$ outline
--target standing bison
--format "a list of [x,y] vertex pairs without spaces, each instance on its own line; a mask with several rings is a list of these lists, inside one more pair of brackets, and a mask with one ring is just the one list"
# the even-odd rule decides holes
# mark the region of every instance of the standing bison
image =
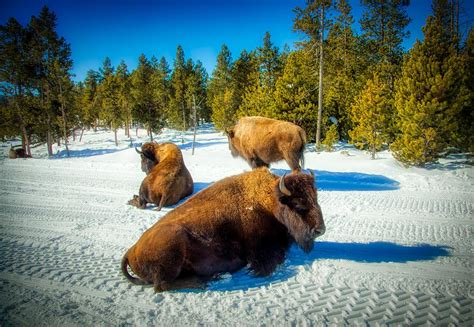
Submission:
[[[267,168],[260,168],[239,175],[226,178],[198,193],[166,215],[143,234],[139,240],[124,255],[121,266],[122,272],[130,282],[140,285],[153,284],[156,291],[162,291],[185,288],[202,287],[206,281],[221,273],[236,271],[248,265],[257,276],[268,276],[284,261],[286,252],[294,241],[307,253],[313,248],[315,238],[324,234],[325,227],[314,184],[314,177],[300,172],[281,177],[271,174]],[[129,266],[138,277],[132,277],[128,270]]]
[[179,200],[193,193],[193,181],[189,172],[184,163],[181,151],[175,144],[168,142],[159,144],[150,142],[144,144],[141,151],[135,149],[141,156],[141,168],[147,175],[141,184],[138,197],[136,194],[128,203],[139,208],[145,208],[148,202],[157,205],[158,212],[164,206],[176,204]]
[[266,118],[260,117],[245,117],[240,119],[237,124],[226,131],[231,152],[234,157],[240,156],[244,158],[249,164],[253,168],[264,166],[268,167],[270,163],[285,160],[293,171],[299,171],[301,168],[300,162],[303,163],[303,153],[306,140],[306,135],[303,129],[293,123]]

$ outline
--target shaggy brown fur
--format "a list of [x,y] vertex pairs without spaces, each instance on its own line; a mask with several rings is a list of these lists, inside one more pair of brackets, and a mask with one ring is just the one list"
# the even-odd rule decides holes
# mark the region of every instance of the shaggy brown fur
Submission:
[[188,195],[192,194],[194,184],[191,176],[184,163],[181,151],[175,144],[168,142],[159,144],[149,142],[142,145],[141,160],[142,169],[147,175],[140,186],[139,195],[135,195],[128,203],[142,209],[150,202],[158,206],[156,210],[161,210],[162,207],[175,204],[180,200]]
[[[293,173],[283,178],[290,195],[285,195],[279,185],[280,177],[273,175],[265,167],[223,179],[195,195],[165,216],[146,231],[136,243],[124,255],[121,268],[123,273],[132,283],[141,285],[152,284],[157,291],[194,287],[202,287],[204,282],[221,273],[236,271],[248,265],[256,275],[265,276],[270,274],[284,261],[286,252],[292,242],[296,242],[306,253],[312,249],[315,237],[322,235],[325,230],[321,209],[317,202],[317,197],[313,176],[301,173]],[[128,271],[128,265],[138,277],[132,277]]]
[[26,154],[26,151],[22,148],[14,149],[16,148],[11,147],[9,151],[9,157],[10,159],[23,158],[31,158],[31,156]]
[[306,140],[306,135],[303,129],[293,123],[266,118],[260,117],[245,117],[240,119],[237,124],[226,131],[229,142],[229,147],[233,156],[242,156],[249,164],[253,168],[264,166],[268,167],[270,163],[285,160],[293,171],[298,171],[301,169],[300,160],[303,164],[303,153]]

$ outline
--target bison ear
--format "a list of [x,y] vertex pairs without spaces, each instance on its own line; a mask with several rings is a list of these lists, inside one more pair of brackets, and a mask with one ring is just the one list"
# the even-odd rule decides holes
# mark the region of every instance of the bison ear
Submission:
[[231,138],[235,137],[234,136],[234,133],[233,128],[227,128],[225,131],[226,134]]

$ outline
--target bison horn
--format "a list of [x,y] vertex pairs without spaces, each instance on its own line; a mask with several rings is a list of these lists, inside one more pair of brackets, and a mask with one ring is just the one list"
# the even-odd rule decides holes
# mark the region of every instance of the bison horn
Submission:
[[279,190],[284,194],[288,196],[291,196],[291,192],[289,191],[285,185],[284,179],[286,174],[284,174],[280,179],[279,186]]
[[139,150],[137,149],[139,148],[135,148],[135,150],[138,154],[142,155],[143,152]]
[[310,173],[314,180],[315,185],[316,183],[316,176],[313,170],[309,169]]

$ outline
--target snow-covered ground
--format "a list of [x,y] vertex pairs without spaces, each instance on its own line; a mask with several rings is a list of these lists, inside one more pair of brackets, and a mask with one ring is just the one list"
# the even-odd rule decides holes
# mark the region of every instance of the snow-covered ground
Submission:
[[[284,264],[270,278],[255,278],[243,270],[211,283],[206,291],[181,291],[155,294],[153,289],[131,285],[122,277],[119,267],[122,255],[151,225],[173,208],[166,208],[161,212],[130,207],[125,203],[136,193],[143,177],[138,156],[120,130],[121,144],[115,147],[112,132],[85,132],[83,141],[70,144],[71,157],[67,159],[61,151],[52,159],[47,159],[45,146],[33,149],[34,159],[7,159],[8,143],[0,146],[0,325],[203,325],[243,325],[400,324],[473,325],[474,275],[473,233],[474,219],[474,169],[462,156],[446,159],[425,169],[405,168],[395,161],[389,152],[381,152],[374,161],[365,153],[341,144],[334,153],[315,153],[309,145],[305,154],[306,166],[316,171],[320,203],[327,228],[326,234],[317,240],[313,252],[306,254],[293,246]],[[198,192],[221,178],[250,170],[245,161],[231,157],[226,137],[207,126],[200,129],[194,157],[191,153],[192,135],[168,130],[158,137],[158,141],[171,140],[180,146]],[[277,175],[289,170],[285,163],[272,166]],[[139,136],[132,139],[135,144],[148,140],[142,129]]]

